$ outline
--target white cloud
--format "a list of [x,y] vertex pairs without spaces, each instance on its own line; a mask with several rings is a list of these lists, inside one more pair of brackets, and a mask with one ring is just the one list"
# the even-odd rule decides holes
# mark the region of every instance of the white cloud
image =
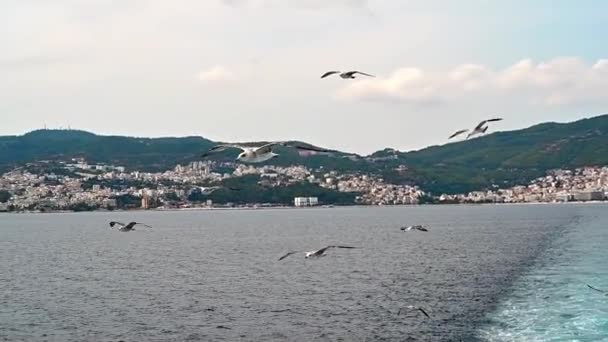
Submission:
[[236,82],[237,78],[234,72],[222,65],[218,65],[209,69],[201,71],[199,74],[199,80],[206,83],[229,83]]
[[573,57],[559,57],[546,62],[536,63],[529,59],[522,60],[502,70],[496,70],[484,65],[464,64],[444,72],[431,72],[416,68],[399,68],[388,77],[355,81],[338,91],[338,97],[357,100],[401,101],[415,104],[437,102],[471,101],[481,96],[488,97],[504,97],[517,101],[527,101],[535,104],[554,105],[574,104],[584,102],[608,102],[608,60],[602,59],[591,65],[579,58]]
[[432,76],[424,73],[421,69],[415,68],[399,68],[390,77],[378,80],[374,79],[367,79],[356,81],[343,89],[337,94],[341,97],[352,98],[366,100],[401,100],[409,102],[427,102],[436,100],[437,87],[438,83]]
[[274,7],[276,6],[289,7],[301,9],[318,9],[332,7],[343,7],[364,8],[368,6],[368,0],[294,0],[290,1],[286,0],[220,0],[224,5],[233,6],[237,6],[246,5],[254,7]]

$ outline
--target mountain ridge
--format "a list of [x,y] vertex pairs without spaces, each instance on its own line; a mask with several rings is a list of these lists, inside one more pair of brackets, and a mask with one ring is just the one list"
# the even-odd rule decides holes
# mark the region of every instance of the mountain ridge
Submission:
[[[567,123],[547,122],[517,130],[496,132],[472,139],[431,146],[418,150],[403,152],[390,148],[377,151],[365,157],[352,160],[344,157],[351,154],[339,152],[337,157],[326,156],[300,157],[295,150],[284,147],[277,148],[281,158],[274,159],[270,164],[279,165],[301,164],[313,168],[351,172],[371,173],[382,176],[386,181],[398,184],[416,184],[433,193],[452,193],[486,189],[498,186],[507,186],[528,181],[543,174],[549,169],[578,167],[588,165],[608,165],[608,113]],[[47,159],[64,159],[82,157],[91,162],[103,162],[146,171],[162,171],[184,163],[199,160],[202,153],[217,143],[201,136],[152,138],[109,135],[101,135],[79,130],[35,130],[22,135],[0,136],[0,171],[29,162]],[[234,161],[234,154],[228,151],[211,156],[215,160]],[[406,168],[397,168],[404,164]]]

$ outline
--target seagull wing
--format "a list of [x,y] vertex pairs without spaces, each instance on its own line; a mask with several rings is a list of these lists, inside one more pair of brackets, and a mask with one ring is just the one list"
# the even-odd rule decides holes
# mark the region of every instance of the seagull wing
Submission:
[[593,290],[603,293],[607,293],[607,291],[596,288],[588,284],[587,285],[588,287]]
[[501,118],[491,118],[493,119],[489,119],[481,121],[476,127],[475,130],[481,130],[486,123],[489,122],[494,122],[504,120]]
[[294,142],[282,143],[282,145],[294,148],[297,150],[300,156],[320,155],[324,155],[331,156],[341,152],[336,150],[332,150],[324,148],[311,145],[306,145]]
[[364,75],[370,77],[376,77],[373,75],[358,71],[352,71],[348,73],[352,74],[350,75],[359,74]]
[[306,151],[319,152],[324,153],[337,152],[335,151],[323,148],[310,145],[311,146],[306,146],[302,144],[296,143],[284,143],[281,145],[285,146],[292,147],[298,150]]
[[272,147],[273,147],[277,145],[283,145],[286,143],[282,142],[273,142],[266,144],[259,147],[255,148],[255,153],[258,154],[264,154],[272,152]]
[[448,140],[449,139],[453,138],[468,131],[468,129],[461,129],[463,130],[459,130],[454,133],[450,136],[449,136]]
[[245,149],[241,146],[239,145],[229,144],[227,145],[217,145],[211,148],[202,155],[203,158],[206,157],[211,154],[219,152],[232,148],[243,150]]
[[339,71],[329,71],[325,73],[320,77],[323,78],[324,78],[331,75],[336,74],[341,72]]
[[300,252],[298,251],[291,251],[282,256],[278,259],[280,261],[286,258],[291,255]]
[[475,127],[474,131],[477,131],[482,129],[484,125],[488,122],[488,120],[484,120],[482,121]]
[[316,251],[315,252],[314,254],[316,255],[323,254],[327,249],[334,248],[345,248],[349,249],[358,248],[360,247],[347,246],[333,245],[329,245],[331,246],[327,246]]
[[421,307],[417,307],[417,309],[423,313],[427,318],[431,318],[430,317],[426,311],[422,308]]
[[307,144],[306,145],[296,142],[282,142],[280,145],[294,148],[298,151],[301,156],[306,156],[320,154],[318,155],[336,156],[337,154],[341,154],[340,158],[344,158],[357,159],[362,157],[356,154],[351,153],[347,153],[336,150],[328,149],[321,147],[316,146]]
[[319,147],[310,146],[306,146],[295,142],[285,141],[274,141],[276,142],[271,142],[256,148],[255,147],[255,152],[259,154],[263,154],[272,152],[272,147],[277,146],[277,145],[295,148],[298,150],[308,151],[323,152],[331,152],[331,150],[324,149]]
[[486,120],[486,122],[494,122],[504,120],[501,118],[494,118]]
[[135,225],[141,225],[149,228],[153,228],[151,226],[141,223],[135,223]]

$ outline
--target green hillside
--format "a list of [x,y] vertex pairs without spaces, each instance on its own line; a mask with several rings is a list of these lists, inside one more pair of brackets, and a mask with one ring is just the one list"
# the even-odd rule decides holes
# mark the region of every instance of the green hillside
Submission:
[[[282,156],[270,162],[280,165],[302,164],[314,168],[322,167],[327,170],[358,171],[382,175],[386,181],[401,184],[416,184],[433,193],[452,193],[523,184],[553,168],[569,168],[590,165],[608,165],[608,114],[570,123],[544,123],[521,130],[495,133],[479,138],[430,147],[418,151],[404,152],[386,149],[359,160],[351,160],[342,156],[318,156],[302,158],[293,149],[282,147],[276,148]],[[0,171],[27,162],[46,159],[65,159],[82,156],[91,162],[102,162],[125,166],[131,169],[154,171],[172,168],[178,163],[184,164],[199,159],[200,155],[216,143],[200,137],[166,138],[145,138],[97,135],[83,131],[65,130],[38,130],[19,136],[0,137]],[[215,160],[233,160],[235,154],[228,151],[212,156]],[[407,169],[395,170],[398,165],[406,165]]]
[[546,170],[557,168],[569,168],[590,165],[608,165],[608,114],[570,123],[544,123],[521,130],[495,133],[475,139],[429,147],[422,150],[399,154],[399,162],[411,166],[411,173],[404,177],[393,174],[386,175],[402,180],[413,180],[428,190],[436,192],[461,192],[486,188],[495,184],[500,186],[526,183],[531,179],[544,174]]
[[203,151],[211,147],[214,143],[209,140],[199,137],[167,138],[144,138],[113,136],[102,136],[83,131],[71,130],[36,130],[21,136],[0,137],[0,167],[6,167],[32,161],[44,159],[64,159],[76,157],[86,158],[90,162],[102,162],[128,166],[128,168],[150,170],[163,170],[176,164],[192,160]]

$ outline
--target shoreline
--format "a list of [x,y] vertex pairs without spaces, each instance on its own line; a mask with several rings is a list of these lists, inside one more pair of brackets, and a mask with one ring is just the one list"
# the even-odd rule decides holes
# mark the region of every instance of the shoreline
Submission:
[[7,214],[57,214],[76,213],[125,212],[169,212],[192,211],[225,211],[236,210],[241,211],[256,210],[260,210],[313,209],[315,210],[341,208],[408,208],[434,206],[514,206],[537,205],[608,205],[608,200],[603,201],[581,201],[559,202],[527,202],[505,203],[455,203],[433,204],[410,204],[388,205],[331,205],[302,207],[290,206],[229,207],[204,207],[182,208],[164,208],[142,209],[127,209],[105,210],[79,211],[62,210],[44,211],[12,211],[0,212],[0,215]]

